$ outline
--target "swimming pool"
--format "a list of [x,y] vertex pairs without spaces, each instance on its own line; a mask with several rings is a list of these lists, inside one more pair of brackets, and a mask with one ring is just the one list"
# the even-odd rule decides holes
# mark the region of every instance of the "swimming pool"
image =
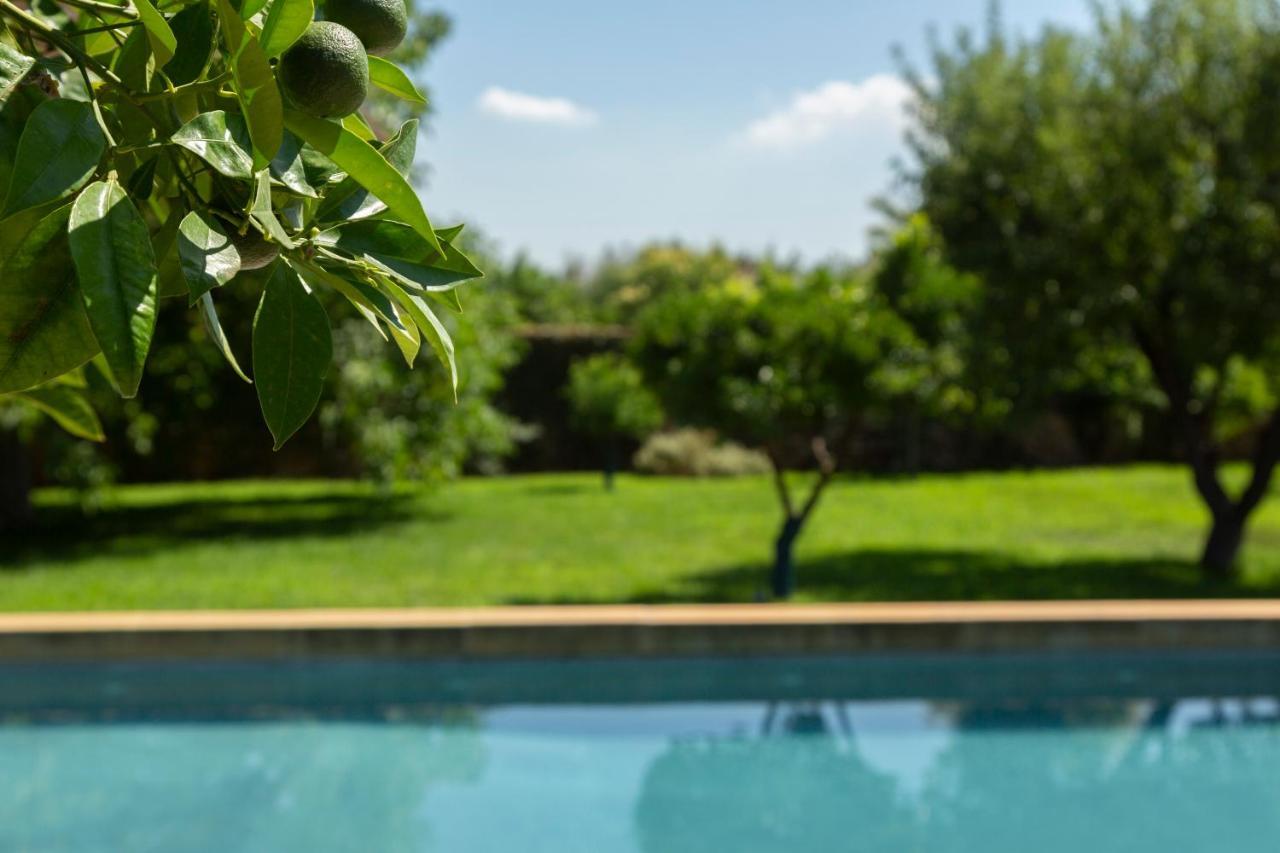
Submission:
[[0,666],[0,851],[742,851],[908,850],[969,851],[1275,851],[1280,845],[1280,654],[1255,651],[1132,655],[906,655],[748,660],[729,659],[431,663],[344,660],[283,662]]

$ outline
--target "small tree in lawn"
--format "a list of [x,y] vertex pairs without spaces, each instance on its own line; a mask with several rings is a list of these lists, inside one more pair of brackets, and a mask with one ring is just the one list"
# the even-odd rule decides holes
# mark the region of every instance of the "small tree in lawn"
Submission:
[[[632,352],[673,417],[764,450],[773,466],[775,486],[782,510],[782,525],[775,538],[772,587],[775,598],[788,598],[794,589],[794,545],[837,470],[836,448],[840,448],[859,414],[881,396],[880,367],[892,336],[900,330],[895,318],[877,305],[860,278],[820,270],[804,278],[767,269],[752,278],[737,275],[694,291],[674,292],[652,304],[640,314]],[[816,466],[817,476],[804,496],[795,496],[786,468],[807,459]]]
[[[1183,447],[1194,483],[1213,520],[1201,560],[1208,578],[1232,578],[1249,519],[1269,492],[1280,453],[1280,139],[1280,17],[1272,0],[1154,0],[1137,11],[1099,6],[1094,34],[1078,35],[1050,30],[1031,42],[1012,39],[996,28],[983,43],[965,34],[952,49],[937,48],[930,74],[914,75],[916,125],[909,137],[916,162],[911,173],[924,212],[945,243],[949,261],[985,281],[976,315],[990,361],[1022,373],[1011,390],[1018,395],[1055,387],[1090,363],[1122,360],[1124,350],[1145,362]],[[1248,484],[1233,492],[1220,472],[1225,439],[1254,439]]]
[[643,438],[661,426],[663,417],[661,408],[655,396],[645,385],[643,377],[633,364],[615,354],[602,354],[575,362],[571,367],[567,393],[577,427],[600,441],[604,452],[604,481],[606,489],[612,490],[614,475],[618,467],[618,443],[623,438]]
[[[191,310],[206,327],[208,339],[240,377],[253,376],[263,415],[278,449],[308,420],[317,404],[333,354],[327,302],[343,304],[396,346],[411,365],[421,349],[435,354],[456,384],[453,345],[437,311],[458,305],[452,289],[480,274],[455,246],[461,228],[435,229],[407,177],[414,160],[418,122],[410,118],[383,139],[360,114],[371,85],[417,106],[426,101],[401,68],[380,56],[397,48],[405,27],[368,28],[358,3],[328,9],[327,21],[314,21],[314,0],[203,0],[175,3],[70,0],[25,4],[0,0],[0,402],[43,412],[80,437],[101,440],[102,428],[84,393],[84,370],[89,364],[125,398],[135,397],[144,378],[159,310]],[[251,336],[252,360],[243,370],[235,353],[249,342],[228,339],[214,303],[244,289],[261,294]],[[435,21],[399,54],[413,58],[442,20],[418,15],[413,26]],[[403,23],[409,14],[394,1],[376,9]]]

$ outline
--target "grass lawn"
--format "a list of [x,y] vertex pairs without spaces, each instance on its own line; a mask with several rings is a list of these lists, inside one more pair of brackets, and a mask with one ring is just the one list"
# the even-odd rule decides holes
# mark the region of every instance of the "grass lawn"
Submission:
[[[704,481],[622,478],[615,494],[604,494],[595,475],[553,475],[471,480],[422,491],[403,489],[387,495],[350,483],[243,483],[132,487],[115,490],[99,510],[85,515],[66,493],[40,493],[38,529],[0,541],[0,610],[453,605],[610,602],[752,601],[763,587],[779,509],[766,479]],[[1119,469],[929,477],[907,480],[844,479],[834,484],[799,543],[798,600],[911,600],[1280,595],[1280,500],[1264,506],[1252,530],[1243,580],[1234,586],[1205,586],[1193,564],[1206,520],[1183,469],[1153,466]]]

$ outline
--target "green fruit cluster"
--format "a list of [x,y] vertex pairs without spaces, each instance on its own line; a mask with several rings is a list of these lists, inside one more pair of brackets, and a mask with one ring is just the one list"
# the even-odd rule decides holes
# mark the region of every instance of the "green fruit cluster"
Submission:
[[313,22],[306,31],[281,57],[278,72],[281,88],[292,105],[303,112],[322,118],[339,118],[355,112],[367,97],[369,83],[368,54],[385,55],[399,45],[407,32],[407,9],[404,0],[327,0],[324,20]]

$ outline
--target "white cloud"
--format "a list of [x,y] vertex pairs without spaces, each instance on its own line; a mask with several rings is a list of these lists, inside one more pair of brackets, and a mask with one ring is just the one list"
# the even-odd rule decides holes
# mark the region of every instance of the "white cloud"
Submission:
[[593,125],[597,119],[596,114],[566,98],[533,96],[494,86],[487,89],[479,96],[478,105],[483,112],[506,120],[539,123],[578,126]]
[[878,74],[858,83],[839,81],[828,82],[813,90],[796,94],[786,107],[750,124],[745,131],[744,140],[750,146],[762,149],[789,150],[820,142],[839,132],[862,129],[887,129],[897,134],[905,122],[905,108],[912,96],[910,88],[900,78],[887,74]]

